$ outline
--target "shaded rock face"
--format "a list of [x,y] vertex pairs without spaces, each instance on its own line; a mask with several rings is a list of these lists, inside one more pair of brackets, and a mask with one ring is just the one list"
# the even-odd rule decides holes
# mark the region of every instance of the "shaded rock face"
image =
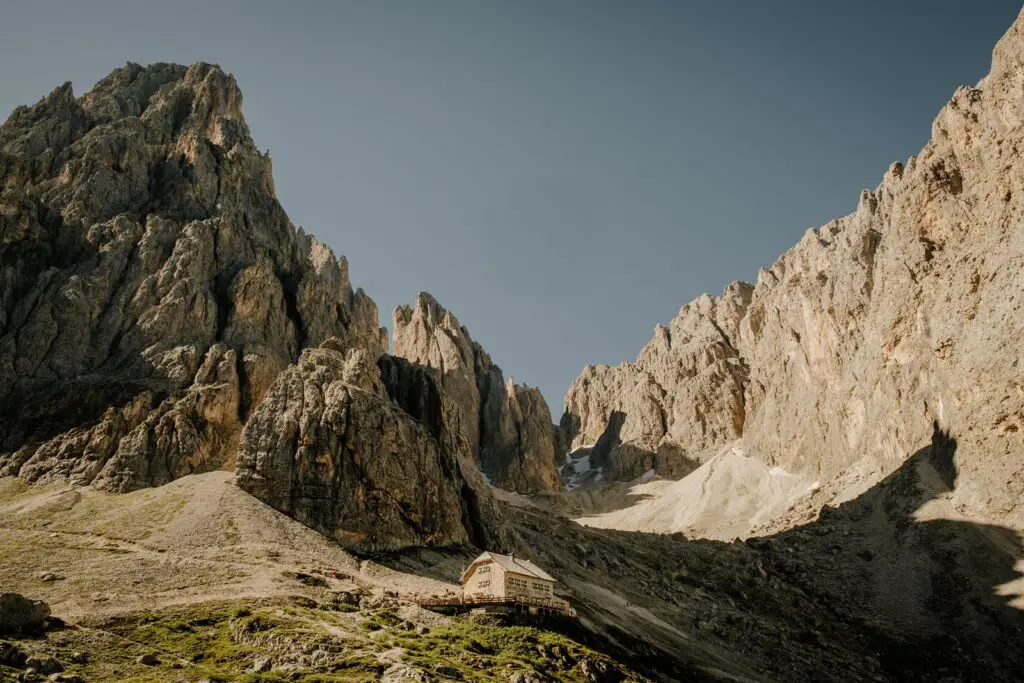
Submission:
[[563,454],[550,411],[539,390],[505,381],[501,370],[479,344],[473,341],[465,328],[428,293],[419,293],[414,307],[400,306],[393,311],[395,355],[432,370],[445,395],[454,405],[453,419],[458,422],[482,470],[495,486],[522,493],[559,490],[561,486],[557,472]]
[[232,466],[242,425],[282,370],[298,358],[301,350],[332,337],[347,347],[382,353],[387,345],[373,301],[350,285],[346,262],[293,226],[275,198],[270,159],[255,147],[241,113],[242,98],[233,78],[212,65],[129,65],[112,73],[82,98],[75,98],[68,83],[33,106],[16,109],[0,132],[0,474],[18,474],[31,482],[65,478],[119,492],[164,483],[187,473]]
[[470,445],[456,420],[449,419],[456,407],[438,387],[430,371],[384,354],[376,361],[363,349],[335,350],[333,340],[323,348],[305,350],[298,363],[282,371],[261,403],[243,430],[237,470],[238,485],[280,511],[329,536],[347,548],[363,552],[396,550],[412,546],[449,546],[469,543],[489,547],[502,547],[501,523],[494,502],[472,460]]
[[[614,411],[624,414],[618,437],[655,454],[668,443],[691,457],[741,434],[750,453],[773,465],[826,478],[864,457],[891,471],[931,432],[934,420],[958,439],[960,478],[955,495],[958,503],[1017,524],[1024,523],[1024,389],[1020,340],[1024,334],[1024,242],[1021,238],[1024,168],[1019,151],[1024,144],[1024,21],[1020,17],[994,51],[991,72],[977,87],[960,87],[933,123],[931,141],[905,165],[894,163],[875,190],[863,192],[855,212],[812,231],[759,277],[756,286],[732,285],[721,298],[702,297],[686,307],[667,330],[659,330],[636,363],[612,368],[587,368],[570,390],[564,419],[576,446],[594,443],[605,430]],[[694,356],[675,352],[681,336],[702,341],[683,344]],[[639,467],[625,467],[621,476],[633,475]]]
[[46,602],[39,600],[32,600],[17,593],[5,592],[0,594],[0,635],[28,634],[37,632],[41,630],[50,614],[50,609]]

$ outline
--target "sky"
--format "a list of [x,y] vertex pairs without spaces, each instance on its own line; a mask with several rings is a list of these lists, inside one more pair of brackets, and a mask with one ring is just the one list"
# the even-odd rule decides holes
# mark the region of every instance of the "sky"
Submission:
[[861,188],[875,188],[890,163],[917,153],[928,139],[933,118],[959,85],[976,83],[988,70],[992,48],[1022,8],[1019,0],[758,1],[643,0],[375,0],[323,2],[4,1],[0,18],[0,117],[70,79],[78,95],[124,62],[214,62],[235,75],[244,95],[244,112],[257,145],[271,152],[278,197],[294,222],[349,258],[353,282],[375,299],[390,330],[392,309],[429,290],[484,346],[509,378],[541,388],[557,422],[564,393],[586,364],[633,361],[658,323],[668,323],[684,303],[705,292],[718,294],[731,280],[752,280],[808,230],[854,210]]

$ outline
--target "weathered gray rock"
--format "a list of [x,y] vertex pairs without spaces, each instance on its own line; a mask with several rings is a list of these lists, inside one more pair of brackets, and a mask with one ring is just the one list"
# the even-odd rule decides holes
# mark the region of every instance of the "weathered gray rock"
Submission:
[[282,369],[298,358],[301,349],[334,337],[347,347],[383,352],[387,346],[373,302],[349,283],[347,263],[291,224],[275,197],[270,158],[255,147],[241,112],[241,94],[232,77],[213,65],[128,65],[76,100],[68,83],[33,106],[18,108],[0,129],[0,344],[0,474],[18,474],[31,481],[67,479],[116,491],[163,483],[181,475],[231,465],[242,425]]
[[[442,392],[431,369],[384,356],[388,343],[373,301],[350,284],[347,261],[293,226],[274,196],[270,158],[255,147],[241,114],[241,94],[232,77],[211,65],[127,65],[77,100],[65,85],[33,107],[19,108],[0,129],[0,425],[0,473],[39,483],[67,480],[116,492],[163,484],[190,473],[236,466],[242,486],[279,509],[357,549],[395,549],[413,545],[502,544],[496,507],[473,462],[480,443],[477,411],[461,411],[456,406],[480,402],[475,371],[477,350],[454,322],[451,339],[440,335],[424,364],[441,368]],[[550,425],[550,412],[527,392],[502,407],[510,425]],[[523,440],[545,462],[553,458],[550,434]],[[509,476],[530,487],[537,474],[512,462]],[[422,328],[432,333],[446,313],[430,310],[439,317]]]
[[39,600],[32,600],[17,593],[6,592],[0,594],[0,634],[33,633],[43,628],[47,619],[50,615],[50,609],[46,602]]
[[557,491],[562,487],[556,471],[565,452],[559,449],[558,429],[551,421],[551,413],[539,389],[515,383],[510,379],[505,386],[507,411],[515,430],[515,439],[511,441],[513,447],[504,453],[498,451],[499,457],[491,457],[497,482],[505,482],[510,490],[529,493],[540,491]]
[[560,441],[552,424],[550,410],[538,390],[505,381],[501,370],[479,344],[472,340],[467,329],[429,294],[421,291],[417,296],[414,307],[400,306],[393,313],[395,355],[433,370],[444,393],[452,402],[481,468],[494,485],[523,493],[560,490],[560,483],[557,472],[561,451],[555,448]]
[[397,306],[392,314],[394,331],[393,336],[394,355],[435,370],[440,388],[455,405],[465,425],[467,437],[471,439],[473,454],[479,455],[479,444],[475,437],[480,431],[480,417],[479,413],[480,395],[474,370],[474,347],[467,330],[461,326],[453,314],[444,309],[430,294],[422,292],[417,295],[415,307]]
[[[1024,337],[1024,246],[1020,200],[1024,195],[1024,167],[1019,150],[1024,144],[1024,19],[1019,18],[994,51],[991,73],[975,87],[960,87],[934,121],[931,139],[918,156],[892,166],[874,191],[863,191],[855,213],[809,232],[770,268],[760,272],[755,288],[733,285],[723,298],[702,297],[684,309],[668,330],[660,329],[636,363],[616,368],[587,368],[570,391],[566,418],[576,446],[593,443],[610,428],[616,444],[636,443],[661,466],[658,450],[668,444],[691,458],[742,433],[747,452],[768,463],[827,480],[857,460],[868,459],[884,475],[928,441],[935,422],[955,436],[960,477],[953,497],[957,504],[1019,527],[1024,524],[1024,395],[1020,338]],[[621,467],[612,457],[611,470],[628,477],[649,462]]]
[[384,354],[377,362],[365,350],[336,351],[328,346],[303,352],[300,362],[282,372],[245,427],[237,467],[238,485],[273,507],[356,551],[396,550],[412,546],[449,546],[470,543],[490,547],[502,544],[499,518],[493,499],[473,465],[470,444],[454,414],[454,405],[438,387],[430,370]]
[[480,417],[479,456],[481,467],[494,485],[522,493],[560,490],[561,484],[556,469],[562,464],[565,454],[558,427],[552,424],[550,410],[539,390],[525,385],[517,385],[511,378],[506,382],[500,369],[478,343],[474,343],[474,366],[481,398]]

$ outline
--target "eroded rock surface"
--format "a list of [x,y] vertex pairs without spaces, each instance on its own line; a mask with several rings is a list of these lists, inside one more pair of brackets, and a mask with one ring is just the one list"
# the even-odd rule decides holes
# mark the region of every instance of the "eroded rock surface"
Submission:
[[297,359],[302,349],[334,337],[347,346],[380,353],[387,347],[374,303],[349,283],[346,262],[291,224],[275,197],[270,158],[255,147],[241,112],[242,96],[232,76],[211,65],[126,65],[77,99],[67,83],[32,107],[20,107],[0,129],[0,408],[0,472],[38,481],[66,478],[119,492],[164,483],[186,473],[232,466],[241,427],[282,369]]
[[412,546],[448,546],[470,543],[487,547],[501,546],[500,521],[495,504],[472,460],[470,445],[452,414],[456,407],[435,383],[432,372],[386,354],[375,360],[363,349],[335,350],[332,339],[325,348],[304,350],[299,362],[282,371],[244,429],[237,470],[238,485],[278,510],[358,551],[396,550]]
[[[435,344],[422,366],[390,356],[374,302],[350,284],[347,261],[292,225],[275,197],[270,159],[255,147],[242,116],[240,92],[231,76],[212,65],[127,65],[78,99],[65,84],[35,106],[17,109],[0,129],[0,415],[0,473],[42,484],[65,480],[118,493],[166,483],[190,473],[237,468],[240,485],[269,504],[354,549],[379,550],[472,543],[500,548],[501,530],[495,503],[474,462],[480,450],[479,412],[461,409],[471,401],[480,403],[475,372],[477,348],[465,337],[463,347]],[[557,485],[549,411],[537,393],[515,386],[498,411],[528,451],[527,465],[513,460],[501,474],[523,488]]]
[[4,635],[36,633],[41,630],[50,614],[50,608],[46,602],[27,598],[20,594],[11,592],[0,593],[0,634]]
[[399,306],[393,313],[395,354],[432,370],[445,394],[453,402],[457,418],[483,471],[496,486],[522,493],[560,490],[557,468],[563,455],[549,409],[539,390],[505,381],[502,371],[478,343],[474,342],[465,328],[429,294],[420,292],[413,307]]
[[664,476],[677,477],[687,474],[722,446],[742,435],[745,418],[744,389],[749,368],[733,344],[736,330],[750,302],[752,286],[738,282],[730,285],[723,297],[703,296],[684,306],[668,327],[657,326],[653,340],[645,347],[634,364],[587,366],[566,395],[567,412],[562,416],[562,428],[574,447],[592,446],[591,465],[603,468],[608,478],[631,479],[652,468]]
[[586,369],[569,392],[564,422],[576,447],[606,440],[604,465],[614,476],[629,477],[650,466],[675,473],[681,456],[701,460],[711,449],[741,435],[751,454],[791,471],[829,478],[859,459],[872,459],[889,472],[927,440],[935,421],[958,438],[961,479],[955,495],[962,505],[1017,524],[1024,524],[1024,389],[1020,340],[1024,334],[1024,242],[1021,238],[1024,168],[1019,151],[1024,144],[1024,26],[1020,17],[994,51],[991,73],[975,87],[960,87],[935,120],[930,142],[905,164],[894,163],[875,190],[863,192],[855,212],[812,231],[759,277],[756,286],[732,285],[721,298],[702,297],[685,307],[667,329],[661,327],[635,363]]

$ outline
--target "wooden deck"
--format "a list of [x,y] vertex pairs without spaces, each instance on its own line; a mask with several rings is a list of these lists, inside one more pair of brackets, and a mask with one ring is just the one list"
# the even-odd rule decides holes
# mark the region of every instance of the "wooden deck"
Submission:
[[417,604],[427,609],[447,613],[457,613],[477,609],[526,612],[537,614],[576,618],[577,613],[566,601],[558,598],[547,600],[525,597],[473,596],[452,595],[450,596],[430,596],[416,600]]

